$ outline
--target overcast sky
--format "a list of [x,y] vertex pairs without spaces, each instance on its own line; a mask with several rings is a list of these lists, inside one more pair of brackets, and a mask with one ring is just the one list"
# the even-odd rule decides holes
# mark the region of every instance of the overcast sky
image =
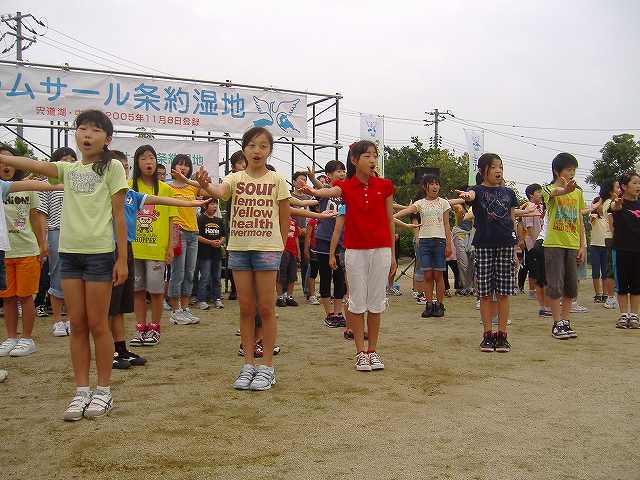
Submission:
[[[430,1],[307,2],[117,1],[95,3],[80,1],[49,2],[2,0],[0,13],[27,12],[46,19],[51,26],[84,42],[134,62],[180,76],[343,94],[341,125],[342,143],[349,144],[359,135],[358,111],[411,119],[423,119],[426,109],[451,110],[458,118],[476,121],[563,128],[636,129],[640,132],[637,55],[640,50],[640,1]],[[554,148],[574,152],[580,163],[578,178],[582,181],[602,145],[615,131],[597,132],[527,129],[481,124],[496,131],[554,140],[598,145],[572,145],[532,139],[522,139],[548,148],[535,147],[486,131],[485,150],[499,153],[505,162],[505,177],[524,183],[549,180]],[[25,60],[46,63],[101,67],[41,42],[24,52]],[[428,139],[434,131],[417,122],[386,120],[386,136],[394,147],[416,135]],[[464,152],[463,125],[447,119],[440,127],[446,146]],[[49,30],[43,40],[63,42],[76,48],[61,47],[86,57],[91,49]],[[92,57],[119,70],[130,70],[114,59],[111,63]],[[290,151],[276,150],[279,159],[290,160]],[[282,161],[273,164],[288,172]],[[11,138],[0,131],[1,139]]]

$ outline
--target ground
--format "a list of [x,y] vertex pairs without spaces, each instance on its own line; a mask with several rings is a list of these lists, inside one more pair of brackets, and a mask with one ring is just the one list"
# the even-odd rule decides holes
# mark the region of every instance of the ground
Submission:
[[[67,424],[60,419],[73,390],[67,339],[50,336],[50,320],[39,318],[36,339],[40,351],[27,358],[0,358],[0,368],[9,369],[10,377],[0,387],[0,479],[246,479],[334,479],[640,479],[640,457],[638,445],[640,394],[637,364],[640,330],[614,329],[616,314],[592,303],[590,285],[583,281],[579,298],[591,311],[573,317],[578,340],[558,341],[550,336],[551,322],[536,315],[535,303],[522,295],[512,298],[511,354],[480,353],[481,327],[473,298],[448,299],[445,319],[422,319],[405,279],[402,297],[392,297],[390,310],[384,315],[380,347],[386,370],[364,374],[353,370],[354,344],[343,340],[341,330],[325,328],[319,305],[280,308],[279,339],[283,351],[276,359],[278,383],[270,392],[236,392],[230,387],[242,363],[237,354],[237,303],[227,301],[225,310],[202,312],[202,322],[195,326],[169,326],[164,317],[161,344],[136,350],[148,358],[148,366],[113,372],[114,409],[108,418]],[[126,327],[133,332],[133,320]]]

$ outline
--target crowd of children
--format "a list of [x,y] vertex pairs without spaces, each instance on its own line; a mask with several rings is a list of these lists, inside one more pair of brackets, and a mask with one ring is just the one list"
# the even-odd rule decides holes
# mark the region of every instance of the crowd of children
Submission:
[[[22,357],[37,351],[32,335],[36,314],[45,318],[51,305],[53,336],[69,336],[76,391],[63,416],[68,421],[105,416],[114,407],[110,384],[112,370],[144,365],[148,360],[129,350],[125,338],[125,314],[135,314],[135,334],[129,346],[153,346],[159,343],[164,303],[168,303],[170,324],[191,325],[200,321],[190,307],[223,309],[221,285],[223,266],[233,285],[230,298],[238,298],[242,365],[233,387],[239,390],[269,390],[277,381],[272,357],[278,353],[276,308],[299,306],[293,291],[299,276],[308,304],[321,305],[325,326],[344,329],[344,337],[355,342],[355,370],[372,371],[386,368],[379,350],[381,315],[388,306],[387,294],[399,294],[393,280],[396,269],[397,227],[411,228],[415,234],[414,288],[417,303],[424,305],[423,318],[446,316],[445,298],[451,297],[447,268],[454,272],[456,296],[476,295],[483,329],[480,351],[508,353],[509,297],[528,286],[529,298],[537,300],[539,315],[553,317],[552,337],[562,340],[577,338],[569,317],[577,310],[578,265],[587,260],[585,217],[590,224],[590,254],[595,302],[621,311],[616,327],[640,329],[640,248],[635,240],[640,232],[640,177],[634,172],[605,184],[589,209],[574,178],[578,160],[564,152],[551,161],[552,182],[527,186],[527,203],[520,205],[513,190],[505,186],[502,160],[497,154],[484,154],[479,158],[476,185],[457,190],[457,198],[442,199],[437,175],[424,176],[420,194],[410,206],[394,205],[394,185],[377,174],[379,151],[374,143],[360,140],[350,147],[346,163],[329,161],[318,179],[313,171],[295,173],[291,190],[284,177],[268,164],[275,140],[267,129],[256,127],[243,134],[242,149],[231,157],[232,172],[216,183],[202,167],[195,172],[189,155],[174,156],[168,181],[152,145],[141,145],[133,155],[131,168],[126,154],[109,149],[114,127],[103,112],[93,110],[80,113],[75,122],[78,154],[67,147],[54,152],[49,163],[17,156],[11,147],[0,145],[0,186],[4,206],[0,210],[0,297],[3,301],[6,340],[0,344],[0,356]],[[88,382],[93,338],[98,385],[92,390]],[[28,172],[49,179],[24,179]],[[217,199],[226,202],[224,219]],[[410,215],[410,225],[398,220]]]

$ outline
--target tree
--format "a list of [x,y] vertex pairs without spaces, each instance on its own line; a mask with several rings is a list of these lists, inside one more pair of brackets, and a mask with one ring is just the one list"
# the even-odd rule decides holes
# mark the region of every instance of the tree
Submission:
[[33,149],[30,148],[26,142],[19,138],[16,138],[14,142],[14,147],[17,152],[18,156],[28,157],[30,158],[37,159],[34,153]]
[[441,191],[440,196],[447,198],[453,198],[455,189],[459,189],[467,185],[468,179],[468,155],[457,156],[448,150],[429,148],[428,150],[417,137],[412,137],[411,145],[398,148],[385,147],[385,177],[393,181],[396,190],[395,195],[395,201],[405,205],[410,203],[421,188],[413,183],[415,175],[414,171],[415,167],[431,167],[440,169]]
[[617,178],[623,174],[632,171],[636,170],[636,165],[640,158],[640,144],[634,140],[634,135],[626,133],[618,135],[614,135],[611,141],[608,141],[600,151],[603,158],[595,160],[590,175],[586,177],[586,182],[593,186],[598,186],[613,178]]

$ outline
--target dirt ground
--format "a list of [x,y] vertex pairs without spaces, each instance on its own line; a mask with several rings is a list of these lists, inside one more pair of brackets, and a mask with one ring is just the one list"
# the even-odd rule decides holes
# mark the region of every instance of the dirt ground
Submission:
[[170,326],[163,317],[163,335],[159,346],[140,349],[149,365],[113,373],[114,409],[108,419],[65,423],[60,418],[73,391],[67,339],[50,336],[50,319],[39,319],[35,337],[40,351],[27,358],[0,358],[0,368],[9,369],[10,377],[0,387],[0,478],[5,479],[279,479],[410,479],[640,479],[640,374],[637,366],[640,341],[640,330],[615,330],[616,314],[592,303],[590,282],[582,282],[580,299],[591,312],[573,317],[578,340],[556,341],[550,335],[551,321],[537,317],[535,303],[520,295],[512,300],[511,354],[480,353],[481,327],[473,299],[450,298],[445,319],[422,319],[405,279],[402,297],[392,297],[390,311],[384,315],[380,349],[386,368],[383,372],[361,373],[353,369],[354,344],[343,340],[340,330],[325,328],[319,305],[280,308],[279,339],[283,351],[276,359],[278,383],[271,392],[236,392],[230,387],[242,362],[237,355],[237,303],[227,301],[225,310],[204,313],[198,326]]

